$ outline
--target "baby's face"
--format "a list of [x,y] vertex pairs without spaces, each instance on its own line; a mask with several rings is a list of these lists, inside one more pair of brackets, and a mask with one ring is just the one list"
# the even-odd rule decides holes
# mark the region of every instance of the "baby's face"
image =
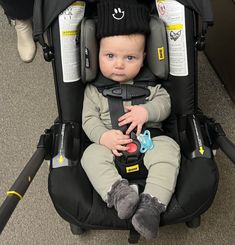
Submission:
[[125,82],[132,79],[139,73],[140,69],[143,65],[144,56],[145,56],[144,50],[145,44],[145,36],[141,34],[133,34],[131,35],[125,35],[106,37],[101,39],[100,43],[99,60],[99,64],[101,72],[105,77],[118,82]]

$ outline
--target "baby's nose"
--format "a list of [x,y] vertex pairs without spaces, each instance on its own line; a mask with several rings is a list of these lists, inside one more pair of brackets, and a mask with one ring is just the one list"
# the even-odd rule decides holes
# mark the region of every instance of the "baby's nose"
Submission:
[[124,63],[122,59],[117,59],[115,65],[116,68],[119,69],[123,69],[124,67]]

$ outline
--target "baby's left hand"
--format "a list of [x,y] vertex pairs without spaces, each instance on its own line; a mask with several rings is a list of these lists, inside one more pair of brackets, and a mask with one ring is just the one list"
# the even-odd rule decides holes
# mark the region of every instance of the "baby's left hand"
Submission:
[[136,128],[137,126],[137,131],[136,135],[138,136],[141,132],[143,124],[148,121],[148,112],[143,106],[139,105],[135,105],[133,106],[125,106],[125,108],[127,111],[125,114],[118,119],[119,123],[118,125],[121,126],[128,124],[130,124],[129,128],[127,129],[126,134],[130,134],[132,130]]

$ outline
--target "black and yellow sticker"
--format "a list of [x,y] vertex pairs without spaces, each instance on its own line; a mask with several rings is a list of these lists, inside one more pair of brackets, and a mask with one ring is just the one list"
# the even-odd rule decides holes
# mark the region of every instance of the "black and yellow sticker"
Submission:
[[133,166],[126,167],[126,173],[130,173],[139,171],[139,165],[137,164],[135,165],[131,165]]
[[160,61],[165,59],[164,52],[164,47],[160,47],[162,48],[158,48],[158,58]]

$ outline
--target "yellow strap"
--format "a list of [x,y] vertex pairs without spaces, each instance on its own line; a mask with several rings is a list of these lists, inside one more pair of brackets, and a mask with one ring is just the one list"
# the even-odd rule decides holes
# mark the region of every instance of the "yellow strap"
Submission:
[[14,191],[9,191],[5,194],[10,195],[15,195],[21,199],[23,198],[18,192]]

